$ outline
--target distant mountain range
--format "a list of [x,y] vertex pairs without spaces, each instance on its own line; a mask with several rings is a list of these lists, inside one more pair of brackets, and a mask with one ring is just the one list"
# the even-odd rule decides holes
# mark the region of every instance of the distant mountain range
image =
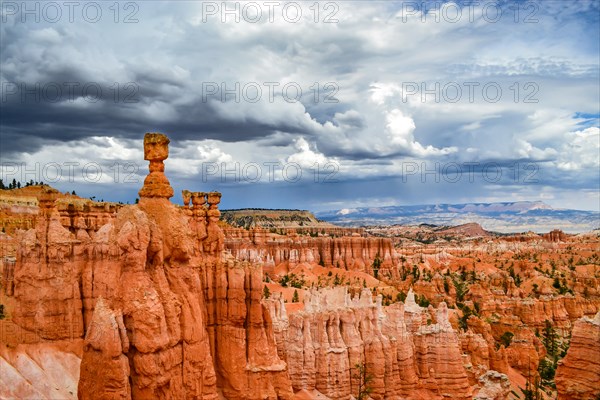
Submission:
[[344,209],[320,212],[316,213],[317,218],[337,225],[348,226],[379,225],[390,225],[399,224],[408,225],[427,224],[453,226],[469,223],[479,223],[485,230],[506,233],[531,231],[538,232],[547,232],[554,229],[560,229],[568,233],[578,233],[591,231],[600,228],[600,212],[565,209],[556,209],[540,201],[520,201],[518,202],[486,203],[447,204],[401,206],[393,206]]

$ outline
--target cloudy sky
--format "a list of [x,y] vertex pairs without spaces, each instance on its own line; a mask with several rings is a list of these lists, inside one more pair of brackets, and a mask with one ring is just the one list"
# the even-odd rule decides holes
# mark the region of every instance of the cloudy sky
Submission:
[[473,2],[358,1],[238,2],[165,1],[99,2],[1,2],[0,47],[1,72],[0,157],[3,181],[44,181],[58,188],[113,201],[133,202],[148,170],[141,151],[144,132],[164,132],[172,139],[165,171],[178,194],[181,189],[223,191],[222,208],[258,207],[307,208],[315,211],[361,206],[530,200],[542,200],[555,207],[600,210],[600,65],[599,0],[518,2],[480,0]]

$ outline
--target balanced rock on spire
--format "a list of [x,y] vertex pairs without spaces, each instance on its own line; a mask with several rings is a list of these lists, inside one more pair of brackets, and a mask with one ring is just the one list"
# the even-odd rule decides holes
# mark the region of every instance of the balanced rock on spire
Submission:
[[139,192],[140,198],[163,198],[170,199],[174,194],[173,189],[164,173],[164,165],[163,161],[168,158],[168,145],[170,141],[166,135],[159,133],[146,133],[144,139],[144,159],[150,161],[149,168],[150,172],[145,179],[143,187]]

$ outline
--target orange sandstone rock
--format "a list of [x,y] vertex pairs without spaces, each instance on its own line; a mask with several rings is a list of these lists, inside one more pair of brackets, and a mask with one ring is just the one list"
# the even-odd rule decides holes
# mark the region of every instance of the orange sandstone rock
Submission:
[[568,352],[564,359],[560,361],[556,373],[555,380],[559,399],[596,399],[600,394],[600,312],[597,313],[594,319],[584,318],[577,321],[574,326],[570,346]]
[[[266,301],[273,318],[278,348],[288,364],[292,386],[303,393],[315,391],[332,399],[344,399],[358,395],[359,382],[357,365],[363,365],[370,376],[370,397],[374,399],[410,398],[421,391],[428,398],[439,396],[450,396],[463,399],[471,398],[472,392],[462,360],[458,339],[448,319],[448,311],[443,302],[437,310],[437,323],[433,325],[421,325],[421,317],[411,316],[416,322],[414,334],[405,323],[405,306],[399,303],[383,308],[380,295],[374,303],[370,290],[364,289],[360,295],[352,298],[345,288],[338,287],[305,293],[303,310],[286,315],[280,295]],[[417,304],[408,306],[411,314],[426,313]]]

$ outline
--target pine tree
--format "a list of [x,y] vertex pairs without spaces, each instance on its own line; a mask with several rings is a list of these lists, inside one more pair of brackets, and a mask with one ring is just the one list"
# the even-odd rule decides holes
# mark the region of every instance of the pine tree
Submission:
[[382,261],[379,255],[379,253],[377,253],[375,258],[372,264],[372,267],[375,279],[376,278],[378,278],[378,274]]
[[265,299],[269,299],[271,294],[271,293],[268,287],[265,285],[263,289],[263,296]]
[[299,295],[297,290],[294,290],[293,296],[292,299],[292,303],[298,303],[299,301]]
[[558,348],[557,342],[558,336],[550,321],[546,319],[544,327],[542,334],[542,341],[549,355],[556,358],[557,350],[557,346]]
[[358,391],[356,399],[359,400],[367,399],[372,391],[370,384],[373,379],[372,375],[367,373],[366,364],[364,362],[355,364],[355,369],[358,371],[352,376],[354,379],[358,379]]

